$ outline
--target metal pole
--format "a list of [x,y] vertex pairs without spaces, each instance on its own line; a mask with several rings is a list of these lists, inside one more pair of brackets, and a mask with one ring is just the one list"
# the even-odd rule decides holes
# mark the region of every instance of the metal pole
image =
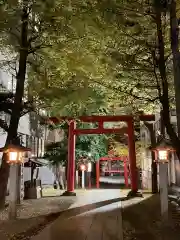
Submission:
[[162,219],[163,221],[167,221],[168,219],[168,164],[166,163],[160,163],[159,166],[159,178],[160,194],[161,210]]
[[17,217],[17,193],[18,177],[18,165],[16,164],[12,164],[10,167],[10,178],[9,195],[9,219],[12,220],[16,219]]
[[85,186],[85,172],[86,171],[82,170],[82,187],[84,190]]

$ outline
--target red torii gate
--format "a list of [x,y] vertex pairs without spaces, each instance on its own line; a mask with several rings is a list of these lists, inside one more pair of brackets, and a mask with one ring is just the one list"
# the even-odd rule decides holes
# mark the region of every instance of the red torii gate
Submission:
[[[128,180],[128,167],[127,163],[128,161],[128,157],[126,156],[114,157],[110,157],[106,156],[108,157],[101,157],[96,163],[96,187],[99,188],[99,184],[100,172],[100,162],[103,161],[123,161],[124,163],[124,178],[126,187],[130,186],[129,185]],[[118,171],[112,171],[115,172],[120,172]]]
[[[136,165],[135,141],[134,136],[134,117],[131,115],[109,116],[97,116],[86,116],[78,117],[79,121],[86,122],[98,123],[98,127],[93,129],[76,129],[76,121],[74,118],[66,117],[52,117],[48,119],[55,124],[57,124],[64,120],[68,121],[69,125],[68,148],[68,158],[67,181],[67,191],[63,195],[69,196],[76,195],[74,191],[75,169],[75,136],[82,134],[101,134],[124,133],[128,133],[129,158],[131,178],[131,190],[130,195],[136,195],[138,191],[138,181]],[[104,122],[126,122],[128,127],[122,128],[104,128]],[[154,121],[156,116],[152,115],[140,115],[138,120],[145,121]]]

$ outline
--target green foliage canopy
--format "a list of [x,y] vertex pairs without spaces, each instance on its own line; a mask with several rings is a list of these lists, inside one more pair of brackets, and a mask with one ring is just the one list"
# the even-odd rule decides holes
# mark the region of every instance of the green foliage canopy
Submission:
[[[104,135],[81,135],[76,137],[76,150],[75,155],[77,163],[80,159],[84,158],[88,159],[93,162],[98,160],[101,157],[107,155],[108,147],[108,138]],[[65,129],[64,130],[66,134],[65,134],[64,138],[61,142],[53,143],[48,144],[46,148],[45,155],[44,157],[49,160],[49,162],[53,165],[61,164],[65,165],[67,163],[68,151],[68,139],[67,128],[67,124],[62,125],[64,126],[60,126]],[[87,124],[78,124],[78,127],[83,129],[84,128],[92,128],[92,126],[87,126]]]

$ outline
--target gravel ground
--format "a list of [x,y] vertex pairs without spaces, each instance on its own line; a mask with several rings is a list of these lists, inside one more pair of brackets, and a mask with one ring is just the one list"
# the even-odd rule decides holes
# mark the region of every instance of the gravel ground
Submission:
[[[73,204],[75,199],[71,198],[61,197],[45,197],[45,198],[33,200],[29,200],[23,201],[21,205],[19,206],[18,207],[18,219],[15,221],[7,221],[8,219],[8,209],[4,209],[6,210],[0,212],[0,240],[20,239],[28,239],[28,231],[32,232],[32,230],[36,233],[43,228],[49,223],[54,220],[59,216],[61,211],[67,209]],[[24,238],[24,232],[26,232],[26,237]]]
[[124,208],[123,213],[123,224],[124,236],[124,240],[136,240],[134,239],[141,240],[180,240],[180,213],[170,204],[169,211],[169,222],[164,225],[161,220],[160,211],[160,203],[158,195],[155,195],[150,198],[135,205],[129,206],[131,207]]

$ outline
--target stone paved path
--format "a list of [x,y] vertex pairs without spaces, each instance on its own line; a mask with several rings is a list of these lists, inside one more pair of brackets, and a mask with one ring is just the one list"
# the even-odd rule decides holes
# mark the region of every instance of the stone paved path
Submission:
[[73,240],[92,240],[96,239],[103,240],[122,240],[122,226],[121,203],[121,197],[123,197],[128,193],[126,192],[115,189],[110,190],[106,189],[107,190],[88,191],[82,192],[78,194],[76,201],[70,208],[70,209],[66,211],[53,223],[47,227],[41,232],[36,236],[31,239],[33,240]]

